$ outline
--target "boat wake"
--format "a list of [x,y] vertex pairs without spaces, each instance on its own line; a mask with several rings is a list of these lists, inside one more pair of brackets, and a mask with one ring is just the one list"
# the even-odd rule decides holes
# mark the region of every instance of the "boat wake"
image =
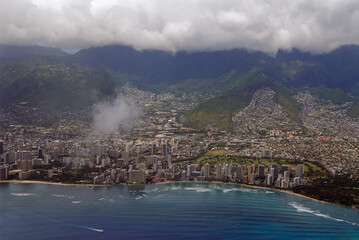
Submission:
[[102,229],[93,228],[85,226],[79,225],[74,225],[73,223],[73,226],[81,227],[82,228],[93,231],[97,232],[101,232],[101,233],[105,231]]
[[303,212],[311,214],[319,217],[323,217],[324,218],[329,219],[340,222],[344,222],[350,224],[354,226],[358,225],[357,224],[346,220],[332,217],[330,215],[321,213],[319,212],[321,211],[313,210],[302,205],[298,203],[294,202],[290,202],[289,205],[296,209],[299,212]]

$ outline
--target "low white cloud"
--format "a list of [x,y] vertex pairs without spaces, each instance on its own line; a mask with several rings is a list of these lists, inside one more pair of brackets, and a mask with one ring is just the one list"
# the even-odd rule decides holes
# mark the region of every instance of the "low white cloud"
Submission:
[[236,48],[245,48],[273,53],[280,48],[289,49],[294,47],[314,52],[321,52],[330,50],[344,44],[359,44],[359,0],[298,0],[294,1],[282,0],[275,1],[265,0],[116,0],[0,0],[0,43],[7,44],[33,44],[57,47],[68,49],[75,49],[112,44],[120,44],[132,46],[137,49],[155,49],[175,52],[181,50],[193,51],[204,50],[216,50]]
[[127,129],[131,128],[133,123],[139,118],[140,112],[139,108],[136,105],[130,98],[123,96],[118,95],[116,99],[112,100],[104,101],[98,103],[94,106],[93,113],[93,122],[92,127],[94,131],[99,132],[115,132],[121,129]]

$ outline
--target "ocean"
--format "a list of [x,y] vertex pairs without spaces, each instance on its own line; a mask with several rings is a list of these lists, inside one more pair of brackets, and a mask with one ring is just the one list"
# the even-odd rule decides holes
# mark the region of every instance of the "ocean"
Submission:
[[137,185],[104,187],[68,186],[41,184],[1,183],[0,188],[0,240],[7,240],[24,239],[28,240],[55,239],[167,239],[302,239],[359,239],[359,214],[354,210],[272,190],[248,188],[233,184],[201,183],[174,183],[155,185]]

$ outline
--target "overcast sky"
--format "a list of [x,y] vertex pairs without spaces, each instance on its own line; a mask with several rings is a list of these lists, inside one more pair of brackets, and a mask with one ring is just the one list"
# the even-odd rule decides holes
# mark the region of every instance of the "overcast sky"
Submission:
[[359,0],[353,0],[252,0],[0,0],[0,43],[7,44],[52,46],[67,49],[76,49],[113,44],[130,45],[137,49],[155,49],[175,52],[181,50],[193,51],[204,50],[216,50],[238,48],[245,48],[273,53],[279,48],[288,49],[295,47],[313,52],[329,51],[343,44],[359,44]]

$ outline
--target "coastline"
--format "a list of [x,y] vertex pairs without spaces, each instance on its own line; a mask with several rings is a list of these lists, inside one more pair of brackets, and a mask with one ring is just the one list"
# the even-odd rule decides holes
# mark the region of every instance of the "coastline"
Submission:
[[237,185],[249,188],[259,189],[276,191],[279,192],[287,194],[295,195],[296,196],[301,197],[318,202],[329,204],[333,205],[347,208],[353,210],[357,211],[359,214],[359,209],[350,207],[348,206],[338,204],[317,199],[304,195],[297,193],[292,192],[294,191],[279,189],[266,187],[253,185],[249,185],[242,183],[227,182],[215,181],[178,181],[180,182],[172,181],[168,181],[164,182],[154,183],[155,185],[158,184],[180,183],[213,183],[220,184]]
[[[349,207],[349,206],[342,205],[334,203],[316,199],[305,195],[299,194],[289,190],[278,189],[261,186],[251,185],[249,185],[242,183],[226,182],[216,181],[167,181],[163,182],[153,183],[153,185],[159,185],[177,183],[209,183],[233,185],[237,185],[249,188],[269,190],[275,191],[279,192],[293,195],[315,201],[323,203],[330,204],[354,210],[358,212],[359,212],[359,209]],[[110,185],[88,184],[76,184],[56,182],[39,181],[33,180],[1,180],[0,184],[5,183],[10,183],[33,184],[43,184],[63,186],[71,186],[94,187],[105,187],[118,186],[133,185],[131,184],[118,184]]]
[[30,180],[2,180],[1,182],[0,180],[0,184],[5,183],[13,183],[30,184],[46,184],[50,185],[67,186],[76,186],[93,187],[104,187],[113,186],[111,185],[107,185],[89,184],[73,184],[69,183],[53,182],[42,181]]

